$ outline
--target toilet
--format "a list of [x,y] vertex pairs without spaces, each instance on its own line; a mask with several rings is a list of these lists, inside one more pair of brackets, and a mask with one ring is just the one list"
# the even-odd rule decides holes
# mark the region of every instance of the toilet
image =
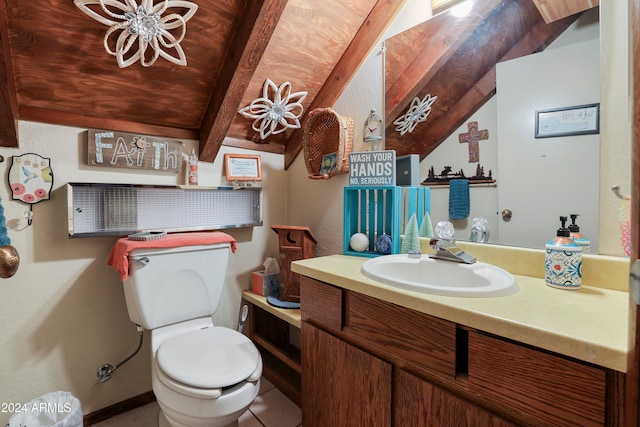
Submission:
[[214,325],[212,316],[217,310],[223,290],[228,259],[231,249],[230,243],[211,244],[177,247],[132,249],[128,254],[129,274],[123,282],[129,318],[138,325],[151,331],[152,369],[152,388],[160,408],[159,425],[180,427],[203,426],[237,426],[237,420],[249,407],[258,394],[262,369],[262,361],[258,350],[248,337],[235,330]]

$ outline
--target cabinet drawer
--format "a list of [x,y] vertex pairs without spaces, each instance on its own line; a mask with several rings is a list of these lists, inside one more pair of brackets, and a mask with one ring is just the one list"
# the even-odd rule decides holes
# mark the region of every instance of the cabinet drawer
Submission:
[[468,376],[468,385],[471,392],[501,408],[511,417],[517,418],[522,425],[543,426],[603,426],[605,421],[606,374],[605,370],[471,331],[469,335]]
[[343,320],[343,290],[339,288],[335,287],[305,276],[300,276],[300,284],[301,312],[302,320],[337,331],[342,330]]
[[345,325],[343,333],[380,353],[383,358],[403,365],[409,363],[420,369],[442,378],[451,379],[455,378],[456,342],[456,324],[444,320],[350,291],[347,295]]

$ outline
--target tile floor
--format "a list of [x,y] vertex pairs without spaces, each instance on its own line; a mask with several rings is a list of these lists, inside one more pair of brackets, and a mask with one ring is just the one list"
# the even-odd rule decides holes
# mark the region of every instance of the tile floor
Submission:
[[[239,420],[239,427],[301,427],[301,411],[298,407],[267,380],[262,377],[260,392],[250,408]],[[93,427],[157,427],[158,407],[156,402],[141,407],[93,425]]]

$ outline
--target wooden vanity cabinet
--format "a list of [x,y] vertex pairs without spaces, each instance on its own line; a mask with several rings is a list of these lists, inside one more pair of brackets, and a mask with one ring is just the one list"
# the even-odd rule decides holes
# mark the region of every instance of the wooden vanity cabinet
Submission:
[[397,369],[394,376],[394,395],[393,404],[394,419],[393,426],[439,426],[472,427],[511,427],[517,425],[507,421],[476,405],[472,404],[449,391],[430,382],[424,380],[402,369]]
[[387,427],[391,425],[392,365],[307,323],[302,322],[302,353],[306,355],[302,368],[302,425],[318,427],[331,427],[351,425],[358,425],[370,427]]
[[419,312],[302,276],[301,281],[302,351],[302,401],[303,425],[312,426],[457,426],[621,426],[624,374],[510,341]]

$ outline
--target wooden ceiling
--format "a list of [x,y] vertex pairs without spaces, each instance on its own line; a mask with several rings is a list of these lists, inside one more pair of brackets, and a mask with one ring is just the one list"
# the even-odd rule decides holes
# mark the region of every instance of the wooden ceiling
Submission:
[[[104,129],[200,141],[200,160],[213,162],[222,144],[285,154],[287,167],[302,148],[302,131],[289,131],[270,137],[264,143],[251,128],[252,120],[237,114],[238,110],[262,95],[262,87],[267,78],[279,86],[286,81],[291,83],[293,91],[308,91],[304,104],[305,113],[316,107],[331,107],[405,0],[220,0],[200,2],[197,12],[186,24],[187,32],[181,44],[187,59],[187,66],[179,66],[160,57],[152,67],[143,67],[139,62],[125,68],[119,68],[115,57],[106,53],[102,42],[108,27],[85,14],[70,0],[0,0],[0,146],[16,147],[18,143],[16,120],[23,120],[90,128]],[[180,8],[166,11],[180,13]]]
[[[103,40],[108,27],[85,14],[70,0],[0,0],[0,146],[18,147],[17,120],[24,120],[86,128],[103,129],[200,141],[200,160],[210,162],[214,160],[222,144],[284,154],[285,168],[290,165],[302,148],[302,135],[308,112],[315,108],[332,106],[406,0],[221,0],[198,2],[199,9],[186,25],[186,36],[180,44],[187,58],[187,66],[179,66],[161,57],[152,67],[143,67],[139,62],[125,68],[119,68],[115,58],[104,51]],[[261,141],[258,134],[251,129],[252,120],[238,114],[238,110],[260,96],[266,78],[278,85],[290,81],[293,91],[307,91],[301,129],[287,131]],[[172,12],[181,13],[177,6]]]

